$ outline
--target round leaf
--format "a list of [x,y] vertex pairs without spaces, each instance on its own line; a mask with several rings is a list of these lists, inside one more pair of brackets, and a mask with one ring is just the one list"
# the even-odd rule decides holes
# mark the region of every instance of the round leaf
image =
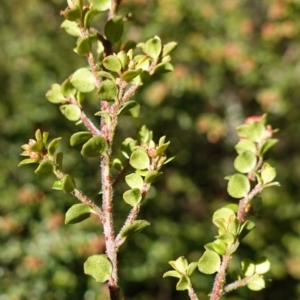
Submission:
[[88,157],[98,157],[105,153],[107,149],[108,146],[106,141],[103,137],[97,136],[98,137],[93,137],[88,140],[83,146],[81,152],[82,155]]
[[121,38],[123,34],[124,25],[123,18],[120,16],[115,16],[107,22],[104,29],[105,35],[108,40],[113,43],[118,42]]
[[47,100],[53,103],[61,103],[65,101],[65,98],[62,92],[61,86],[59,84],[55,83],[53,84],[52,84],[51,88],[46,94],[46,96]]
[[215,252],[210,250],[206,250],[198,262],[198,267],[199,271],[205,274],[212,274],[220,270],[221,260],[219,255]]
[[156,37],[153,38],[147,41],[144,46],[144,52],[148,55],[154,59],[157,59],[159,56],[161,52],[162,48],[162,46],[160,38],[156,36]]
[[271,263],[270,265],[270,261],[267,258],[263,257],[264,258],[260,258],[257,262],[256,260],[255,267],[255,273],[259,274],[263,274],[267,273],[270,269]]
[[121,77],[123,81],[129,82],[136,77],[142,72],[142,69],[139,68],[134,70],[129,70],[123,73]]
[[121,230],[120,235],[124,238],[129,238],[135,235],[141,231],[146,227],[150,225],[151,224],[147,221],[143,220],[136,220],[131,224],[126,226]]
[[69,35],[79,37],[81,35],[81,31],[77,23],[77,22],[66,20],[61,24],[61,28],[63,28]]
[[134,173],[127,175],[125,178],[125,180],[127,184],[130,188],[137,188],[141,190],[143,188],[143,184],[144,184],[143,180],[141,176],[135,173]]
[[48,152],[49,155],[52,156],[54,155],[57,149],[62,138],[60,137],[58,138],[57,138],[51,141],[47,148]]
[[261,174],[261,178],[264,184],[270,183],[271,182],[275,179],[276,175],[276,171],[275,168],[271,167],[269,164],[265,163],[262,168]]
[[104,80],[99,87],[98,91],[97,92],[97,96],[102,100],[109,101],[107,102],[114,101],[118,94],[118,88],[116,84],[112,80],[106,79],[108,80]]
[[86,131],[82,132],[78,132],[72,135],[70,139],[70,145],[73,146],[80,144],[86,141],[92,137],[92,134],[90,132]]
[[111,5],[111,0],[88,0],[92,5],[92,6],[95,10],[100,11],[100,12],[105,11],[109,9]]
[[111,263],[105,254],[100,254],[102,255],[95,255],[91,256],[85,261],[84,266],[84,273],[93,277],[97,282],[101,282],[101,283],[106,281],[110,278],[112,271],[112,265]]
[[191,282],[190,284],[190,278],[186,275],[181,275],[181,276],[176,286],[176,290],[180,291],[187,290],[190,286]]
[[140,109],[140,105],[135,101],[131,100],[124,103],[120,108],[118,112],[118,115],[129,115],[134,117],[138,117]]
[[141,149],[134,150],[130,157],[130,165],[134,168],[140,170],[146,169],[149,167],[150,163],[150,159],[147,154],[146,152]]
[[229,181],[228,184],[227,190],[230,196],[234,198],[241,198],[246,196],[249,192],[251,187],[248,178],[244,175],[240,174],[236,174],[232,176],[231,176]]
[[156,170],[148,172],[146,176],[145,177],[145,183],[151,184],[158,180],[161,176],[163,173]]
[[77,42],[76,51],[79,55],[84,56],[88,54],[91,50],[91,42],[88,36],[83,38],[79,38]]
[[81,92],[86,93],[91,92],[95,87],[95,79],[93,73],[88,69],[84,68],[80,68],[72,75],[71,80],[70,80],[74,87]]
[[69,174],[65,175],[61,181],[62,181],[62,190],[66,193],[71,193],[76,187],[74,179],[69,175],[67,175]]
[[85,204],[81,203],[80,203],[72,206],[71,207],[66,213],[65,218],[65,224],[75,224],[81,222],[86,219],[90,217],[91,213],[95,212],[92,209],[92,208]]
[[244,151],[244,152],[238,155],[234,162],[234,166],[236,170],[242,173],[247,173],[251,171],[255,168],[257,162],[257,158],[255,154],[253,152],[249,151]]
[[103,59],[102,63],[104,67],[108,70],[113,72],[117,72],[117,73],[121,71],[122,66],[120,61],[117,56],[113,55],[110,55]]
[[256,275],[250,279],[247,285],[247,286],[250,290],[257,291],[264,289],[266,286],[265,281],[262,276]]
[[250,151],[254,153],[256,153],[256,146],[254,142],[250,140],[246,139],[243,139],[239,141],[235,147],[236,150],[239,155],[245,151]]
[[130,190],[129,190],[123,193],[123,198],[126,203],[132,206],[136,206],[142,199],[142,197],[140,189],[135,188]]
[[35,174],[40,175],[52,173],[54,169],[54,165],[52,161],[47,160],[43,160],[45,161],[42,161],[34,172]]
[[163,57],[168,55],[177,47],[177,43],[173,41],[171,42],[170,42],[164,45],[163,47],[163,51],[162,55]]
[[71,104],[65,104],[67,105],[62,105],[61,104],[60,109],[62,113],[68,120],[73,121],[78,121],[80,118],[81,114],[81,110],[77,105]]

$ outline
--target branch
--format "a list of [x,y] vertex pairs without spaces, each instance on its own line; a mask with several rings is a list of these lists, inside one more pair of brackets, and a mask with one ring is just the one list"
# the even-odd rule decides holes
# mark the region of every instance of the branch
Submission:
[[224,289],[224,293],[221,295],[225,295],[224,294],[232,291],[236,289],[247,285],[250,280],[255,276],[257,275],[255,273],[254,275],[245,277],[243,279],[239,280],[236,281],[232,283],[227,285]]
[[192,286],[191,285],[188,289],[188,294],[191,300],[198,300],[198,298]]

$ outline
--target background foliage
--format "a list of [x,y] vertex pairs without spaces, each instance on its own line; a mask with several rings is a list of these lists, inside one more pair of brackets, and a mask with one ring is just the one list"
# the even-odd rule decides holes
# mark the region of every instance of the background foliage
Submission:
[[[175,71],[141,89],[135,97],[142,105],[141,117],[133,122],[124,116],[118,133],[120,138],[135,134],[138,128],[144,123],[153,130],[156,137],[166,135],[171,141],[170,154],[177,157],[176,161],[166,166],[163,178],[154,187],[140,217],[149,220],[151,225],[120,250],[121,283],[128,299],[144,300],[161,299],[188,299],[185,293],[175,291],[175,280],[162,278],[162,274],[169,269],[167,262],[183,254],[190,260],[198,260],[205,245],[215,233],[211,220],[213,211],[230,201],[223,177],[233,172],[234,145],[237,140],[235,129],[248,115],[268,113],[271,126],[280,128],[279,143],[272,152],[272,159],[282,186],[263,191],[263,207],[258,216],[258,226],[246,239],[239,253],[241,257],[256,258],[267,255],[273,265],[269,275],[272,281],[268,289],[255,293],[242,289],[230,295],[226,299],[300,299],[300,215],[299,190],[300,82],[300,2],[296,0],[249,1],[226,0],[213,2],[206,0],[125,0],[120,13],[135,12],[135,20],[127,25],[126,32],[130,38],[139,41],[159,35],[164,43],[173,40],[180,42],[174,56]],[[61,117],[57,107],[46,101],[44,95],[53,82],[62,82],[68,74],[87,63],[83,59],[71,53],[76,41],[60,29],[62,18],[58,12],[65,8],[65,0],[13,0],[0,2],[0,100],[1,141],[0,174],[0,300],[39,299],[71,299],[100,300],[107,299],[106,289],[83,274],[82,265],[88,255],[104,251],[101,231],[96,220],[92,219],[78,225],[64,226],[64,213],[76,201],[72,197],[50,189],[54,178],[33,176],[31,167],[18,169],[20,146],[28,141],[38,127],[50,132],[50,137],[63,136],[63,149],[69,153],[65,166],[75,178],[77,184],[96,200],[99,187],[98,167],[94,160],[84,159],[68,145],[68,140],[74,129],[73,124]],[[211,289],[212,277],[199,275],[194,277],[194,287],[204,295]],[[121,202],[115,205],[120,227],[126,214],[126,207]],[[101,24],[101,15],[97,20]]]

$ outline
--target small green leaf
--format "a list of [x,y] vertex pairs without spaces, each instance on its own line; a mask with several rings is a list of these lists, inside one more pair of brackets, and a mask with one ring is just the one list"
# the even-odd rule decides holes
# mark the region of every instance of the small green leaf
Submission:
[[176,42],[172,41],[173,42],[170,42],[164,45],[163,48],[162,56],[164,57],[168,55],[176,48],[178,44]]
[[150,159],[146,152],[145,151],[141,149],[134,150],[130,157],[130,161],[129,162],[132,167],[139,170],[147,169],[149,167],[150,163]]
[[255,263],[255,273],[258,274],[263,274],[267,273],[270,269],[271,265],[269,260],[267,258],[263,257],[261,258],[257,261]]
[[53,85],[52,83],[51,89],[46,93],[46,97],[48,101],[50,101],[52,103],[61,103],[65,101],[65,98],[62,92],[61,86],[59,84],[55,83]]
[[197,267],[198,263],[197,262],[193,262],[189,264],[187,270],[187,275],[190,276],[191,276]]
[[129,159],[131,154],[133,151],[134,147],[135,147],[137,142],[131,138],[127,138],[122,142],[121,149],[122,153],[126,159]]
[[18,164],[18,166],[22,166],[28,164],[37,163],[41,160],[39,159],[41,158],[33,159],[28,158],[23,160]]
[[42,175],[52,173],[54,169],[54,165],[52,161],[46,160],[45,160],[41,162],[38,167],[34,172],[34,173],[38,175]]
[[129,57],[128,57],[126,52],[123,50],[117,53],[117,57],[118,57],[121,63],[122,67],[123,70],[127,69],[127,68],[129,61]]
[[248,233],[254,229],[256,225],[251,221],[250,220],[246,220],[241,226],[239,233],[239,240],[242,240]]
[[266,286],[265,280],[264,280],[262,276],[256,275],[250,279],[247,285],[247,286],[250,290],[257,291],[264,289]]
[[214,224],[218,227],[219,222],[216,223],[216,220],[225,220],[223,221],[227,223],[233,218],[235,218],[235,214],[233,210],[227,207],[223,207],[214,212],[213,217],[212,219]]
[[81,152],[82,155],[88,157],[98,157],[102,155],[106,152],[108,147],[107,142],[103,137],[97,136],[98,137],[93,137],[88,140],[83,146]]
[[57,190],[62,190],[62,182],[60,180],[56,180],[58,181],[55,181],[52,187],[52,189]]
[[235,235],[234,235],[230,233],[225,233],[218,237],[218,240],[222,240],[223,241],[228,245],[230,245],[234,243],[235,241]]
[[106,79],[108,80],[105,80],[101,83],[97,92],[97,96],[102,100],[110,102],[115,100],[118,95],[118,88],[116,84],[112,80]]
[[252,171],[255,167],[257,162],[257,158],[255,154],[252,152],[247,150],[243,152],[237,156],[234,162],[234,166],[236,170],[242,173],[248,173]]
[[186,290],[190,287],[191,281],[190,283],[190,279],[189,277],[185,275],[181,275],[181,276],[176,286],[176,290],[181,291]]
[[132,237],[141,231],[146,227],[150,225],[151,224],[147,221],[143,220],[137,220],[133,222],[133,223],[126,226],[121,230],[120,235],[124,238],[130,238]]
[[61,87],[61,91],[63,95],[63,96],[68,97],[74,96],[76,94],[76,90],[72,84],[71,85],[70,78],[68,78],[62,83]]
[[275,168],[271,167],[268,163],[264,163],[264,165],[262,167],[261,174],[261,178],[263,182],[263,184],[267,184],[271,182],[275,179],[276,175],[276,171]]
[[164,153],[169,146],[170,144],[170,142],[169,142],[159,145],[157,149],[156,150],[156,156],[158,156]]
[[111,263],[105,254],[100,254],[102,255],[95,255],[91,256],[85,261],[84,266],[84,273],[93,277],[96,281],[96,282],[100,282],[102,283],[106,281],[110,278],[112,271],[112,265]]
[[70,175],[66,174],[61,181],[62,181],[62,190],[66,193],[71,193],[76,187],[75,181],[74,180]]
[[139,69],[129,70],[127,71],[122,74],[121,79],[127,82],[129,82],[139,75],[142,71],[142,69],[138,68]]
[[161,53],[162,47],[161,41],[159,37],[155,36],[155,37],[147,41],[144,46],[144,49],[143,49],[145,53],[154,59],[157,59]]
[[61,105],[60,108],[61,113],[69,120],[72,121],[76,121],[80,119],[81,114],[81,110],[77,105],[71,104],[67,104],[65,105]]
[[57,149],[62,138],[60,137],[58,138],[54,138],[56,139],[52,140],[48,146],[47,151],[48,149],[48,154],[51,156],[53,156],[55,153]]
[[171,63],[167,62],[164,62],[157,64],[155,68],[154,69],[154,73],[156,74],[160,74],[170,72],[174,70],[174,69]]
[[82,132],[78,132],[72,135],[70,139],[70,144],[71,146],[75,146],[79,144],[83,143],[90,139],[92,136],[92,134],[88,131],[84,131]]
[[154,183],[156,181],[160,178],[163,173],[156,170],[152,171],[149,171],[145,177],[145,183],[150,184]]
[[[84,27],[85,27],[89,28],[91,23],[93,19],[99,12],[98,10],[94,9],[91,8],[85,15],[84,18]],[[109,2],[109,1],[110,0],[106,1]]]
[[226,253],[227,243],[222,240],[218,239],[214,241],[213,244],[214,252],[215,250],[218,254],[223,255]]
[[237,130],[238,136],[242,138],[246,138],[254,142],[259,142],[262,138],[263,137],[266,130],[265,126],[264,126],[263,122],[260,121],[256,122],[258,121],[248,124],[244,124],[238,127]]
[[74,87],[81,92],[86,93],[93,91],[95,87],[95,79],[93,74],[89,69],[85,68],[81,68],[76,71],[75,71],[70,80]]
[[43,141],[41,140],[37,140],[36,143],[35,143],[31,145],[30,144],[29,150],[33,152],[42,153],[44,150],[45,146]]
[[255,272],[255,265],[252,261],[248,259],[244,259],[241,263],[241,267],[242,271],[245,276],[252,276]]
[[66,20],[61,24],[61,28],[65,30],[68,34],[72,36],[79,37],[81,35],[81,31],[79,27],[77,22]]
[[55,157],[55,161],[58,166],[61,171],[62,169],[63,158],[63,154],[62,152],[58,152]]
[[212,274],[220,270],[221,260],[219,255],[215,252],[210,250],[206,250],[199,260],[198,263],[198,267],[199,271],[205,274]]
[[102,111],[98,111],[100,112],[95,113],[95,116],[99,116],[105,120],[107,124],[110,124],[111,122],[111,118],[109,114],[109,113]]
[[278,143],[278,140],[276,139],[268,139],[261,145],[263,146],[261,146],[259,151],[260,155],[263,155],[277,143]]
[[232,176],[231,176],[229,181],[228,184],[227,190],[230,196],[234,198],[241,198],[246,196],[249,192],[251,187],[250,184],[249,179],[244,175],[240,174],[236,174]]
[[132,100],[124,103],[120,108],[118,112],[118,115],[130,115],[134,117],[137,117],[139,113],[140,106],[136,101]]
[[139,204],[142,199],[142,197],[140,189],[136,188],[134,188],[132,189],[127,191],[123,193],[123,198],[126,203],[132,206],[137,206],[135,205]]
[[185,274],[188,267],[188,263],[185,257],[184,256],[180,256],[180,257],[175,260],[177,261],[171,261],[169,262],[172,267],[180,273],[183,274]]
[[87,205],[82,203],[72,205],[66,213],[65,220],[65,224],[75,224],[81,222],[90,217],[92,213],[94,213],[93,209]]
[[88,0],[91,4],[94,9],[100,12],[105,11],[109,9],[111,5],[111,0]]
[[123,18],[120,16],[115,16],[106,23],[104,30],[106,38],[112,43],[114,43],[118,42],[121,38],[123,34],[124,25]]
[[135,173],[134,173],[127,175],[125,178],[125,180],[128,186],[133,189],[133,188],[137,188],[141,190],[142,189],[144,184],[143,180],[141,176]]
[[122,66],[120,61],[118,57],[114,55],[109,55],[103,59],[102,63],[105,68],[110,71],[119,73],[121,70]]
[[250,140],[246,139],[243,139],[239,141],[235,147],[236,150],[239,155],[245,151],[250,151],[255,154],[256,152],[256,146],[254,142]]
[[76,51],[79,55],[84,56],[86,56],[91,50],[91,42],[89,37],[85,37],[83,38],[79,38],[77,42]]
[[181,278],[182,275],[178,272],[174,270],[169,270],[171,271],[168,271],[163,274],[163,278],[168,277],[172,277]]
[[112,163],[112,167],[119,171],[122,171],[123,169],[123,165],[120,159],[116,158],[115,158]]
[[76,7],[68,8],[63,12],[63,14],[65,18],[66,19],[70,21],[76,21],[81,19],[82,11],[80,7],[74,6]]
[[115,81],[115,77],[110,73],[103,71],[99,71],[98,74],[98,76],[104,78],[109,79],[113,81]]

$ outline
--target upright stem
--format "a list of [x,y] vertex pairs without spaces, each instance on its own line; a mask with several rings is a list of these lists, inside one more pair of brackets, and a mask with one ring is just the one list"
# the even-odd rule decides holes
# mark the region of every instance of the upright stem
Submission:
[[191,300],[198,300],[198,298],[192,286],[190,286],[188,290],[188,293]]

